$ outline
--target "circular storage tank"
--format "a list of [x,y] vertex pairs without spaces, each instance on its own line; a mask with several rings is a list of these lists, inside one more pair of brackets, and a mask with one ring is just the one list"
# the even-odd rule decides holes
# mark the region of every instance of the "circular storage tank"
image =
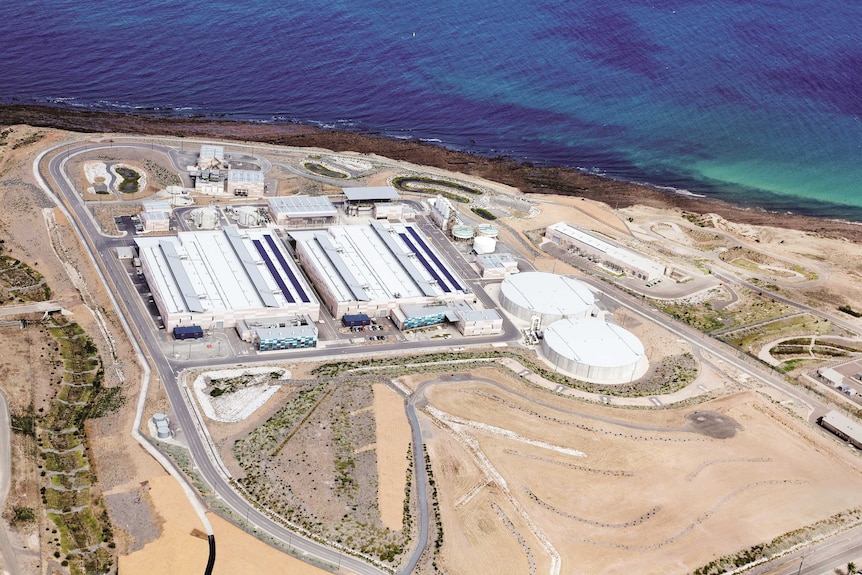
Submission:
[[498,227],[490,224],[483,224],[476,227],[476,234],[480,236],[485,236],[493,238],[497,237],[499,233]]
[[494,238],[486,236],[477,236],[473,243],[473,249],[478,254],[488,254],[493,253],[496,247],[497,240]]
[[579,379],[595,383],[614,384],[628,383],[643,374],[647,365],[643,344],[635,335],[619,326],[596,319],[564,319],[553,323],[544,330],[542,349],[547,359],[555,366]]
[[539,315],[544,326],[563,318],[588,318],[593,310],[595,300],[591,291],[581,282],[559,275],[543,272],[523,272],[504,279],[501,285],[500,302],[503,309],[518,318],[529,322],[533,316]]
[[215,229],[218,221],[218,215],[214,208],[202,208],[194,211],[193,220],[199,229]]
[[157,425],[157,437],[160,439],[165,439],[171,436],[171,433],[168,424],[165,422],[159,422]]
[[166,422],[167,420],[166,415],[163,413],[155,413],[152,418],[154,423],[157,424],[160,422]]
[[237,211],[237,215],[239,224],[247,227],[259,225],[260,220],[257,211],[253,208],[249,208],[239,208]]
[[473,238],[475,234],[474,229],[470,226],[454,226],[452,230],[452,234],[454,239],[459,240],[468,240]]

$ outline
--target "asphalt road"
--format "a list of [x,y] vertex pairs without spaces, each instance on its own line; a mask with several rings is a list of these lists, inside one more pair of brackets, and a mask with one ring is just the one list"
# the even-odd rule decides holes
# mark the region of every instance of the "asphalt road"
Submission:
[[[0,389],[0,510],[5,509],[6,502],[11,482],[11,428],[10,415],[7,398],[4,392]],[[20,575],[20,570],[17,559],[5,528],[0,528],[0,553],[3,557],[5,569],[10,575]]]

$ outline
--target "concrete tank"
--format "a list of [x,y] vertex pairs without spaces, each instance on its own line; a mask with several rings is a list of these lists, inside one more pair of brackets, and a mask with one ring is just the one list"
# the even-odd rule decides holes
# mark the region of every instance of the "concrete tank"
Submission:
[[478,254],[489,254],[495,251],[497,241],[495,238],[487,236],[477,236],[473,243],[473,249]]
[[248,227],[260,225],[260,217],[255,208],[243,207],[237,210],[238,223],[243,226]]
[[476,227],[476,234],[480,236],[484,236],[494,238],[498,237],[499,231],[498,227],[491,224],[482,224]]
[[218,215],[215,209],[211,208],[201,208],[193,211],[193,220],[196,226],[200,229],[215,229],[218,222]]
[[160,439],[165,439],[170,437],[171,433],[167,422],[159,422],[156,427],[157,427],[157,437]]
[[474,229],[470,226],[465,226],[454,226],[452,229],[452,234],[454,239],[459,240],[471,240],[474,236]]

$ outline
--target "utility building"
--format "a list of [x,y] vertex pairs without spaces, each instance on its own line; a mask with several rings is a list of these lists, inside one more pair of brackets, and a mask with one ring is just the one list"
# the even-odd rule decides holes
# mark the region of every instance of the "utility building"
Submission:
[[176,237],[136,238],[144,273],[166,328],[170,330],[179,325],[199,325],[205,329],[235,327],[238,321],[277,316],[308,316],[315,321],[319,318],[319,303],[282,242],[268,230],[239,230],[232,226],[219,231],[180,232]]
[[230,169],[227,174],[226,187],[225,191],[229,195],[259,197],[264,195],[265,189],[264,175],[262,171],[256,170]]

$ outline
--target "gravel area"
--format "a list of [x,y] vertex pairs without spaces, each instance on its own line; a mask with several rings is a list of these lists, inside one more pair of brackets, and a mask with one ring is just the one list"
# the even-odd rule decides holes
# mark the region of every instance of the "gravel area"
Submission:
[[133,490],[115,494],[105,495],[104,499],[113,525],[127,533],[127,547],[124,551],[128,553],[141,549],[147,544],[157,539],[160,533],[159,527],[154,519],[147,493],[148,487],[142,486]]

